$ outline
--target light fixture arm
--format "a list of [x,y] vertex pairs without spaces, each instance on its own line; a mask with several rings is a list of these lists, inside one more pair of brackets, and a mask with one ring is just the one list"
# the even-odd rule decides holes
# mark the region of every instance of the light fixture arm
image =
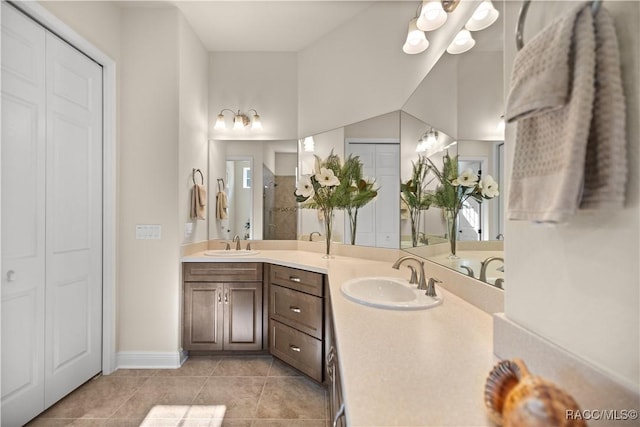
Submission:
[[441,0],[443,10],[448,13],[452,13],[457,7],[460,2],[460,0]]

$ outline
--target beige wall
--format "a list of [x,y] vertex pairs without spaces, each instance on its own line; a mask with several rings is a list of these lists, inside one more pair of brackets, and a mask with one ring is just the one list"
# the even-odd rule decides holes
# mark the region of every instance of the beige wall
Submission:
[[[209,122],[211,126],[209,130],[209,139],[222,140],[274,140],[297,139],[297,129],[298,115],[296,54],[289,52],[211,52],[209,56]],[[242,130],[217,130],[213,128],[218,114],[225,108],[247,114],[249,109],[256,109],[262,118],[263,130],[252,130],[246,128]],[[225,112],[228,125],[233,117],[230,112]]]
[[[169,352],[178,350],[179,288],[179,244],[182,231],[179,227],[177,210],[180,182],[178,170],[179,146],[179,65],[178,44],[179,17],[176,9],[131,8],[123,10],[122,29],[122,51],[121,74],[121,124],[120,189],[120,243],[118,247],[118,261],[120,269],[118,284],[118,351],[148,351]],[[161,240],[135,240],[135,224],[158,224],[162,226]]]
[[[609,210],[598,213],[581,212],[564,225],[552,227],[541,227],[525,222],[507,221],[505,234],[506,268],[505,314],[510,319],[605,371],[611,376],[637,390],[640,386],[639,358],[640,341],[639,310],[640,291],[639,280],[640,238],[638,173],[639,169],[638,156],[640,148],[638,126],[640,121],[639,100],[640,68],[638,62],[640,47],[640,3],[604,1],[603,6],[614,16],[622,56],[622,69],[627,105],[627,128],[628,158],[630,168],[626,207],[622,210]],[[529,11],[526,24],[525,42],[545,24],[572,5],[567,2],[534,2]],[[513,34],[517,18],[518,5],[509,3],[507,7],[507,23],[506,34]],[[507,71],[505,75],[509,77],[515,54],[514,41],[509,39],[505,41]],[[514,133],[513,125],[507,128],[506,148],[509,170],[513,155]]]
[[[193,232],[189,237],[182,232],[180,242],[184,244],[203,241],[208,239],[208,220],[195,220],[190,218],[191,190],[193,184],[192,175],[192,169],[200,169],[204,176],[204,183],[207,184],[208,112],[208,54],[201,42],[184,18],[180,14],[179,19],[179,149],[180,156],[179,179],[179,201],[178,208],[179,226],[184,230],[185,224],[193,224]],[[209,205],[209,215],[215,215],[215,205]]]

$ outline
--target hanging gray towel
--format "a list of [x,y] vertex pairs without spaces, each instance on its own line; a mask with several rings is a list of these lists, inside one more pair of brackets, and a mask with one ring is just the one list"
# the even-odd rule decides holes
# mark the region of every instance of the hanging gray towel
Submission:
[[626,180],[626,141],[624,123],[625,108],[620,75],[619,56],[613,21],[602,6],[597,13],[595,25],[589,2],[578,6],[556,20],[525,45],[516,57],[507,104],[506,120],[518,122],[514,161],[509,193],[508,219],[555,223],[567,221],[579,208],[621,207],[624,201],[624,188]]

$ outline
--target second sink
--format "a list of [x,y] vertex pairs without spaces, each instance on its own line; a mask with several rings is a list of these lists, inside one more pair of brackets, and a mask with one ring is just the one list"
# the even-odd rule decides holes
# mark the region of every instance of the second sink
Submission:
[[442,303],[442,296],[438,290],[438,296],[434,298],[426,296],[424,290],[419,290],[414,286],[411,285],[405,280],[392,277],[364,277],[349,280],[342,285],[341,290],[345,297],[357,303],[373,307],[384,308],[399,310],[406,310],[427,309],[438,305]]

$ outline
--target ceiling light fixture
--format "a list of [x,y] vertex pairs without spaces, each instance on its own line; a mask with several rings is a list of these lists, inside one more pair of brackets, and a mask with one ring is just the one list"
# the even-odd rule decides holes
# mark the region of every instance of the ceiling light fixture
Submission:
[[465,52],[471,49],[475,45],[475,41],[469,31],[463,28],[455,37],[452,42],[446,50],[449,54],[460,54]]
[[477,8],[476,10],[465,26],[466,29],[472,31],[477,31],[482,30],[490,26],[497,20],[499,16],[499,12],[495,8],[490,0],[484,0]]
[[416,23],[418,19],[414,18],[409,22],[409,26],[406,40],[403,46],[403,51],[408,54],[417,54],[422,52],[428,48],[429,44],[428,40],[426,38],[425,33],[418,28]]
[[219,130],[227,128],[224,112],[227,111],[231,112],[234,116],[233,117],[233,129],[238,130],[242,129],[250,125],[252,130],[258,130],[263,128],[262,126],[261,119],[258,113],[255,109],[249,109],[248,112],[254,112],[250,119],[248,115],[240,112],[240,109],[237,112],[230,109],[222,109],[218,115],[215,124],[214,129]]

